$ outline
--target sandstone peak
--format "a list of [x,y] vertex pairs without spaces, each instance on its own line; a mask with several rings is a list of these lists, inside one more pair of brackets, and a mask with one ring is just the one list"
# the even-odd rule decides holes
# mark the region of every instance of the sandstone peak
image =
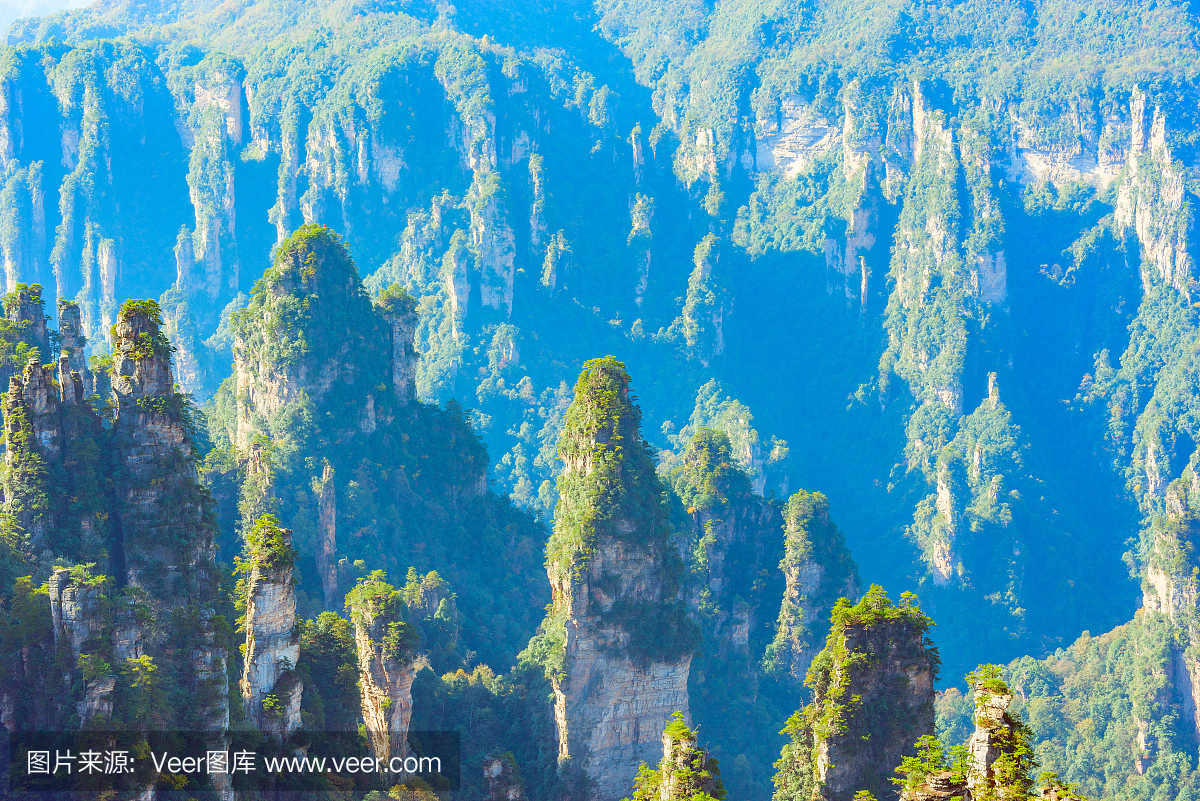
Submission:
[[640,412],[633,398],[625,366],[611,356],[584,364],[557,448],[565,466],[558,483],[559,497],[547,558],[554,599],[551,615],[542,626],[554,652],[547,665],[554,686],[560,767],[579,770],[591,783],[590,800],[614,801],[629,789],[637,761],[649,759],[659,746],[657,734],[673,711],[689,712],[687,682],[692,654],[700,635],[697,626],[687,616],[679,585],[683,567],[678,551],[670,546],[670,530],[663,501],[664,489],[640,430]]
[[171,360],[174,349],[162,330],[163,318],[157,302],[151,299],[125,301],[111,330],[114,359],[112,377],[113,390],[121,406],[146,398],[165,397],[175,394]]
[[900,605],[893,604],[881,586],[874,585],[856,605],[843,598],[834,606],[831,629],[824,649],[814,660],[805,682],[812,690],[814,700],[788,722],[792,740],[784,749],[775,783],[809,788],[814,801],[851,801],[856,791],[867,789],[877,798],[893,797],[891,778],[896,765],[915,752],[917,738],[934,732],[934,684],[939,664],[938,653],[926,635],[933,622],[920,610],[915,596],[904,592]]

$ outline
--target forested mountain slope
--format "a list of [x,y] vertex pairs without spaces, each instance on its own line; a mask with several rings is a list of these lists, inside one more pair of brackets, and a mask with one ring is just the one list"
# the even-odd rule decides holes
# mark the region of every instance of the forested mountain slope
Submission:
[[1155,518],[1168,514],[1168,487],[1188,470],[1200,438],[1193,356],[1196,349],[1197,22],[1183,3],[744,3],[555,4],[378,2],[103,3],[12,26],[0,76],[0,251],[9,287],[36,280],[76,303],[98,355],[123,298],[159,296],[183,388],[219,406],[253,284],[275,247],[304,222],[338,229],[376,297],[396,283],[416,300],[416,395],[466,406],[497,464],[490,477],[517,503],[548,519],[557,500],[555,448],[581,363],[611,352],[637,377],[645,432],[669,473],[702,427],[722,429],[755,491],[820,490],[828,497],[864,577],[899,589],[920,584],[950,676],[980,661],[1045,655],[1085,631],[1108,631],[1134,617]]

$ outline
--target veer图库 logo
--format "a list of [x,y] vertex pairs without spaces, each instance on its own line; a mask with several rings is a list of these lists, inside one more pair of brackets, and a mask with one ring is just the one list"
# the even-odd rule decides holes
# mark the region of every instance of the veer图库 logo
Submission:
[[460,785],[460,736],[458,732],[410,731],[402,752],[376,757],[357,731],[303,731],[283,742],[253,731],[220,733],[185,731],[145,732],[115,731],[51,732],[9,732],[1,784],[9,794],[38,798],[60,793],[107,793],[155,788],[158,793],[181,791],[192,797],[224,790],[267,790],[302,793],[340,789],[371,790],[403,783],[433,791],[458,790]]

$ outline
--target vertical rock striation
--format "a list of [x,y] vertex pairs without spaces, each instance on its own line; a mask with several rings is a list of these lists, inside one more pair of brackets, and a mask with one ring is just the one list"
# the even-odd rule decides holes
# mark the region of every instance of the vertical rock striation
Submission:
[[412,684],[415,673],[413,659],[417,636],[415,628],[405,620],[405,606],[400,593],[385,581],[382,572],[377,572],[356,586],[345,598],[351,617],[358,660],[361,710],[372,754],[385,762],[394,757],[404,757],[408,754],[407,734],[412,712]]
[[418,320],[416,300],[397,285],[392,285],[381,296],[378,305],[391,327],[391,382],[394,394],[399,403],[406,404],[414,400],[416,393],[416,373],[419,356],[413,344]]
[[813,693],[813,701],[787,723],[792,742],[784,746],[777,768],[776,785],[793,797],[811,796],[814,801],[849,801],[858,790],[868,790],[880,799],[896,797],[891,777],[904,756],[913,756],[916,738],[934,732],[934,684],[939,663],[937,653],[926,633],[932,621],[919,610],[915,596],[905,593],[899,606],[892,605],[881,587],[873,585],[865,597],[853,607],[844,598],[834,607],[833,624],[824,650],[815,658],[806,680]]
[[161,330],[162,316],[155,301],[127,301],[111,331],[114,343],[112,385],[118,411],[113,427],[114,456],[118,473],[121,543],[128,584],[145,588],[158,609],[178,607],[195,598],[206,597],[215,580],[213,569],[215,522],[210,496],[199,482],[190,431],[193,424],[187,398],[175,392],[171,361],[172,347]]
[[53,381],[34,353],[27,364],[23,375],[11,377],[4,405],[5,463],[3,482],[5,512],[14,515],[17,522],[26,533],[35,552],[48,547],[47,534],[54,523],[52,503],[51,468],[61,457],[61,437],[58,418],[58,394],[49,392]]
[[671,546],[661,484],[640,431],[640,411],[631,398],[628,375],[622,363],[610,357],[585,363],[557,448],[563,462],[554,530],[548,547],[547,564],[555,602],[543,629],[555,644],[548,665],[554,687],[560,766],[571,764],[590,781],[590,798],[605,801],[620,798],[631,785],[639,761],[653,758],[666,717],[678,709],[688,715],[688,673],[699,632],[687,616],[680,588],[682,564],[677,550]]
[[138,655],[143,649],[194,694],[198,720],[190,723],[210,733],[212,746],[220,746],[229,722],[228,706],[227,653],[217,633],[214,608],[220,593],[215,557],[216,520],[212,495],[199,481],[193,437],[195,422],[189,399],[175,391],[171,361],[172,348],[162,331],[163,319],[155,300],[127,301],[120,309],[111,331],[114,349],[111,382],[117,412],[111,433],[114,565],[118,583],[144,592],[154,625],[140,627],[133,616],[123,624],[120,615],[113,632],[114,646],[121,658]]
[[764,725],[762,710],[787,708],[818,647],[813,621],[827,618],[839,595],[857,596],[857,569],[837,528],[829,518],[825,497],[799,491],[785,508],[787,525],[778,505],[755,493],[750,472],[736,462],[731,438],[723,431],[698,425],[679,464],[666,475],[691,525],[681,526],[680,553],[689,564],[686,593],[689,612],[701,629],[702,645],[690,668],[689,702],[694,722],[706,732],[710,745],[745,775],[762,777],[760,792],[765,790],[778,751],[763,744],[759,734],[765,725],[778,731],[784,720],[782,716]]
[[840,532],[830,518],[828,502],[823,494],[800,491],[791,497],[784,509],[785,553],[779,565],[785,576],[785,587],[777,621],[775,637],[768,649],[768,659],[777,670],[785,671],[795,685],[801,684],[820,646],[818,631],[838,597],[857,597],[859,590],[859,575]]
[[318,548],[316,557],[317,569],[320,576],[325,610],[333,611],[338,582],[336,551],[336,496],[333,478],[334,474],[332,467],[327,460],[324,464],[318,492]]
[[294,669],[299,659],[299,633],[296,620],[296,604],[292,571],[295,557],[291,544],[291,531],[280,527],[274,518],[265,515],[246,534],[250,572],[246,587],[246,638],[244,668],[240,686],[246,715],[260,730],[284,737],[299,728],[303,684]]
[[1153,713],[1177,709],[1184,729],[1195,741],[1200,742],[1200,712],[1196,709],[1200,696],[1200,653],[1195,644],[1200,642],[1200,582],[1194,570],[1196,562],[1190,545],[1200,528],[1200,482],[1194,458],[1181,477],[1169,485],[1165,492],[1166,515],[1156,520],[1150,530],[1144,559],[1143,610],[1134,623],[1157,640],[1157,624],[1163,619],[1177,631],[1167,642],[1167,664],[1151,667],[1158,689],[1147,702],[1144,698],[1133,710],[1139,729],[1139,753],[1135,768],[1142,774],[1157,755],[1153,737],[1149,736]]
[[[108,622],[105,612],[107,601],[104,576],[92,576],[88,568],[56,568],[48,581],[49,598],[55,645],[69,654],[72,668],[80,662],[79,658],[100,648]],[[92,722],[108,720],[113,714],[113,693],[117,677],[107,663],[100,658],[92,663],[95,667],[83,672],[84,694],[75,706],[80,728],[87,728]]]
[[68,357],[68,364],[71,371],[79,374],[85,386],[90,390],[93,385],[93,378],[87,362],[86,347],[89,341],[85,335],[79,304],[61,298],[58,303],[59,337],[62,350]]

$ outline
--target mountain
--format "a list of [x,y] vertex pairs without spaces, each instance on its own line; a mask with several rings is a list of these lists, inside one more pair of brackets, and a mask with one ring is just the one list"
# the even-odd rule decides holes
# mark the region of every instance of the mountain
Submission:
[[[1198,455],[1196,353],[1197,23],[1184,3],[965,2],[460,3],[378,0],[101,3],[11,25],[0,61],[0,253],[7,289],[0,372],[21,386],[6,398],[5,502],[14,549],[3,592],[12,614],[34,614],[57,580],[151,586],[158,562],[182,571],[170,595],[231,621],[244,612],[219,578],[265,514],[275,516],[296,550],[295,614],[335,676],[356,636],[334,622],[346,594],[368,581],[413,595],[432,571],[451,588],[455,609],[397,612],[390,623],[412,625],[432,676],[411,663],[415,718],[433,720],[469,696],[543,734],[558,725],[538,704],[560,679],[547,659],[563,609],[579,600],[562,572],[543,573],[543,548],[564,530],[580,370],[605,353],[637,387],[637,435],[636,502],[588,496],[593,513],[645,522],[659,573],[678,558],[679,581],[651,594],[698,628],[677,681],[731,792],[763,797],[782,718],[811,701],[800,686],[833,603],[867,582],[921,593],[949,677],[985,661],[1050,670],[1038,693],[1068,696],[1066,675],[1104,663],[1118,712],[1080,717],[1069,705],[1029,722],[1054,770],[1098,795],[1133,798],[1155,786],[1190,793],[1190,687],[1185,485]],[[495,786],[556,793],[560,778],[541,740],[518,755],[493,731]],[[145,431],[161,432],[182,455],[171,477],[151,476]],[[191,500],[143,499],[141,483],[162,481]],[[302,679],[312,698],[343,698],[346,687]],[[169,514],[187,515],[196,541],[176,542]],[[141,298],[155,333],[120,310]],[[961,716],[949,691],[940,704],[949,733]],[[150,335],[157,373],[135,368]],[[1157,667],[1127,671],[1153,644]]]

